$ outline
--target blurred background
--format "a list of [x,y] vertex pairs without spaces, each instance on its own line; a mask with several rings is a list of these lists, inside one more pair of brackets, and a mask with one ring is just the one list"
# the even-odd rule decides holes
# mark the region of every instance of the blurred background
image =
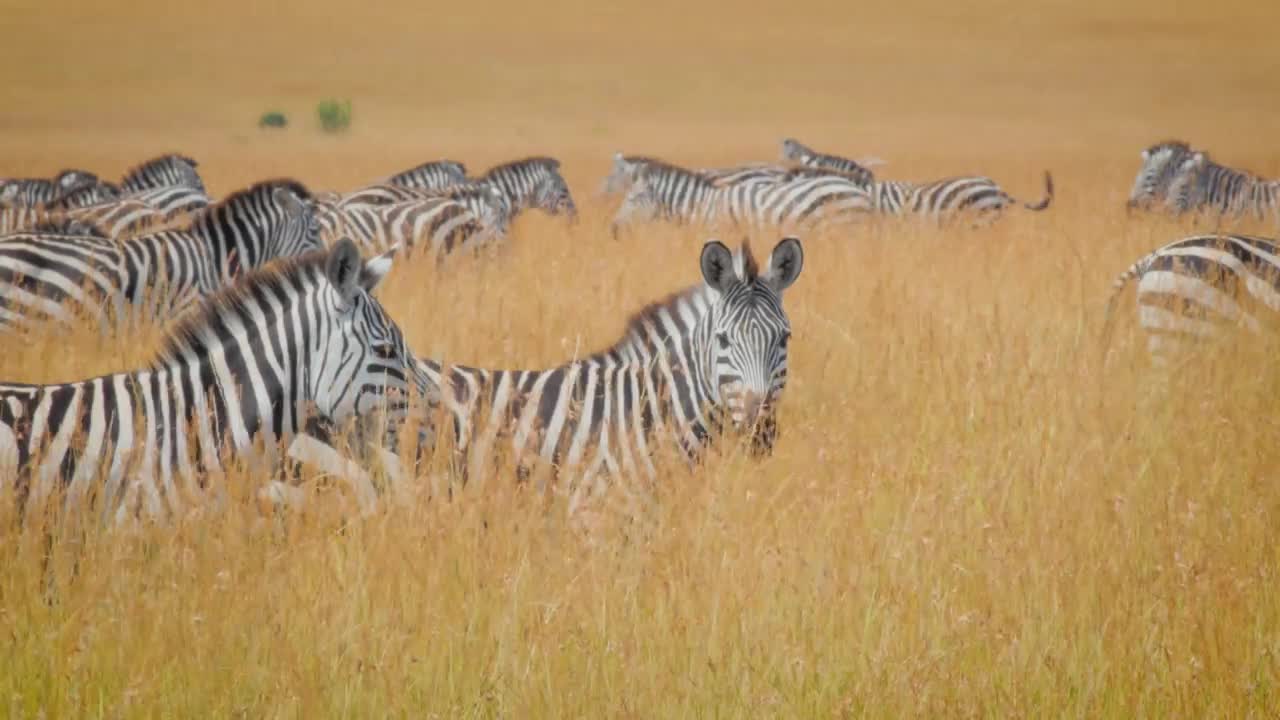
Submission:
[[[1170,135],[1228,154],[1258,148],[1280,132],[1280,55],[1276,41],[1280,4],[1239,0],[1211,3],[1077,0],[859,3],[813,1],[759,6],[734,2],[593,3],[550,0],[536,4],[296,1],[180,3],[140,0],[128,3],[8,3],[0,68],[0,146],[7,174],[49,173],[74,160],[108,172],[166,148],[193,154],[219,190],[267,175],[292,175],[322,187],[350,187],[444,153],[477,163],[531,152],[565,158],[569,174],[603,171],[613,150],[659,154],[696,164],[774,158],[780,136],[794,135],[820,148],[888,158],[892,177],[933,177],[1006,156],[1135,163],[1139,149]],[[314,105],[327,98],[350,99],[354,116],[349,133],[336,138],[319,133]],[[272,109],[287,113],[291,126],[283,133],[258,131],[257,119]]]

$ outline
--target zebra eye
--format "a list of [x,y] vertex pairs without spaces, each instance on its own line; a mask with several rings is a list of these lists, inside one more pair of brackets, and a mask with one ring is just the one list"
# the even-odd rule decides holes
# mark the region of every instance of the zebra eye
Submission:
[[784,348],[788,347],[790,338],[791,338],[791,333],[788,331],[783,334],[780,339],[779,342],[780,347]]
[[722,350],[727,350],[730,345],[730,341],[728,337],[727,333],[721,332],[716,334],[716,339],[719,345]]
[[385,360],[394,360],[398,357],[397,349],[394,343],[388,342],[375,343],[372,347],[373,353],[379,358]]

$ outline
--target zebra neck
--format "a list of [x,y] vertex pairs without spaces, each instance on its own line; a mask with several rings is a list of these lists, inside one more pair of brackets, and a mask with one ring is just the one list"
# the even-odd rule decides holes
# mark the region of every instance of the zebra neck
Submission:
[[216,273],[225,283],[247,270],[259,267],[268,257],[266,245],[279,231],[279,227],[285,220],[275,211],[274,207],[238,209],[233,201],[225,204],[211,207],[192,224],[190,232],[206,245],[210,258],[216,265]]
[[[236,450],[246,450],[262,434],[267,447],[298,432],[304,417],[300,383],[292,380],[305,377],[305,364],[291,355],[288,343],[274,344],[262,338],[238,342],[215,343],[192,349],[149,370],[136,374],[140,379],[149,374],[161,393],[168,393],[173,419],[178,422],[187,421],[204,439],[206,434],[217,446],[226,445]],[[260,354],[252,352],[256,348],[263,350]]]
[[129,259],[146,259],[150,267],[136,267],[129,275],[129,281],[122,290],[131,303],[138,305],[149,304],[159,311],[181,311],[200,296],[211,294],[223,285],[217,253],[208,241],[189,233],[163,231],[121,241],[121,247],[134,249],[125,251]]
[[705,321],[715,300],[713,291],[699,284],[645,310],[633,320],[626,338],[614,351],[634,363],[639,362],[658,401],[658,414],[664,424],[670,424],[685,453],[693,456],[719,426],[718,398],[711,376],[711,363],[709,351],[709,327]]

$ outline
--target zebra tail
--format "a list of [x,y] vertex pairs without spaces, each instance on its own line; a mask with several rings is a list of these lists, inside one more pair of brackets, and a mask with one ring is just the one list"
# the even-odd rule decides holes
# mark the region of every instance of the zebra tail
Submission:
[[1115,310],[1122,293],[1128,283],[1138,277],[1141,273],[1145,262],[1147,258],[1143,258],[1132,265],[1120,275],[1116,279],[1112,284],[1112,290],[1104,314],[1104,322],[1100,340],[1100,347],[1104,366],[1106,360],[1111,335],[1113,330],[1115,315]]
[[1032,204],[1028,203],[1024,206],[1033,211],[1042,211],[1048,208],[1054,197],[1054,186],[1051,173],[1046,170],[1045,175],[1045,196],[1040,202]]

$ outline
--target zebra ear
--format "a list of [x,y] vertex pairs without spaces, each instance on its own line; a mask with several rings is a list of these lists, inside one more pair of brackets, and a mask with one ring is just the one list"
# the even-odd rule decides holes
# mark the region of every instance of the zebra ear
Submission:
[[780,241],[770,254],[765,272],[762,279],[769,284],[776,292],[780,293],[794,283],[803,268],[803,251],[800,241],[794,237],[786,237]]
[[287,188],[281,187],[273,189],[272,196],[276,204],[283,208],[286,213],[295,216],[302,215],[306,209],[305,203],[300,198]]
[[706,242],[702,251],[700,263],[704,279],[707,285],[717,290],[724,291],[735,279],[733,256],[730,250],[722,243],[713,239]]
[[325,268],[326,276],[342,298],[344,303],[350,303],[360,289],[364,266],[358,249],[353,241],[348,238],[342,238],[333,247],[329,253]]
[[366,292],[372,293],[392,268],[395,255],[400,251],[398,243],[385,252],[370,259],[365,263],[360,275],[360,284]]

